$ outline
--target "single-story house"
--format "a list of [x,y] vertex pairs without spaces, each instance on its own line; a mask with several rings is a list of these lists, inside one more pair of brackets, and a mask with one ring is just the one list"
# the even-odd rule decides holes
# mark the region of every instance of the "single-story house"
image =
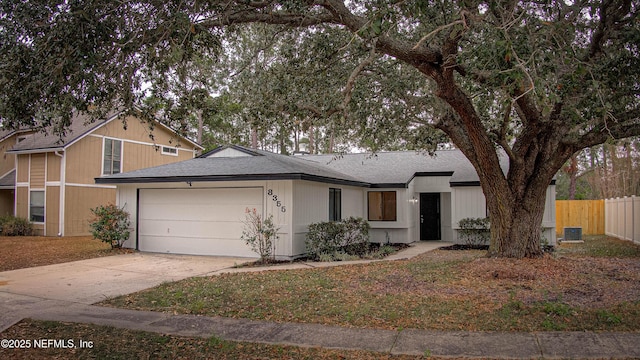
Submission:
[[[415,152],[382,152],[374,154],[314,155],[289,156],[237,146],[223,146],[194,159],[166,165],[96,178],[96,184],[117,185],[117,203],[130,213],[133,227],[130,237],[125,245],[142,251],[183,254],[257,257],[241,239],[247,209],[255,209],[265,216],[271,215],[279,230],[276,251],[277,258],[293,258],[305,254],[305,237],[310,223],[342,219],[352,216],[365,218],[371,225],[371,241],[383,243],[409,243],[422,240],[458,241],[458,223],[462,218],[487,216],[485,199],[475,170],[459,150],[438,151],[435,157]],[[555,244],[555,183],[548,186],[543,226],[544,235],[551,243]]]
[[194,158],[203,149],[199,144],[180,136],[173,130],[157,121],[151,124],[136,117],[115,113],[90,123],[88,116],[75,115],[70,126],[62,137],[49,133],[28,130],[0,132],[0,173],[4,174],[0,180],[0,212],[4,215],[13,215],[28,219],[33,223],[37,234],[49,236],[67,236],[90,235],[89,223],[93,216],[89,209],[116,202],[116,185],[95,184],[95,177],[120,173]]

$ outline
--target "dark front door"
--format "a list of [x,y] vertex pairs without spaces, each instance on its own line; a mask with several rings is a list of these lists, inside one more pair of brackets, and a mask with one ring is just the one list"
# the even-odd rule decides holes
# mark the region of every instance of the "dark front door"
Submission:
[[440,193],[420,193],[420,240],[441,240]]

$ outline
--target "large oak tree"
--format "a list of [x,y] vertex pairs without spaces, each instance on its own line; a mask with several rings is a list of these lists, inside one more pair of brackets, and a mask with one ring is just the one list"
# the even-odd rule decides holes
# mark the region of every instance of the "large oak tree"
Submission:
[[[351,120],[368,124],[366,111],[370,110],[377,133],[399,126],[430,136],[429,128],[442,130],[476,167],[486,199],[492,225],[490,255],[512,257],[540,256],[540,231],[546,190],[554,175],[576,151],[607,141],[640,134],[640,67],[638,3],[630,0],[518,1],[404,1],[392,0],[242,1],[150,0],[130,1],[92,0],[40,1],[4,0],[0,6],[0,116],[4,126],[45,126],[54,123],[59,132],[67,127],[71,111],[118,107],[129,108],[138,102],[149,76],[168,73],[197,56],[217,56],[243,24],[260,23],[309,38],[325,37],[329,45],[336,32],[342,40],[333,42],[336,51],[352,61],[335,61],[332,57],[317,60],[337,66],[353,64],[340,89],[324,89],[343,98],[323,107],[320,96],[305,103],[296,100],[296,110],[305,109],[318,118],[338,117],[348,128]],[[411,122],[391,116],[387,109],[401,105],[419,121]],[[507,156],[510,169],[505,173],[500,165],[501,156]],[[375,98],[377,107],[359,106]],[[313,58],[320,53],[312,51],[305,55]]]

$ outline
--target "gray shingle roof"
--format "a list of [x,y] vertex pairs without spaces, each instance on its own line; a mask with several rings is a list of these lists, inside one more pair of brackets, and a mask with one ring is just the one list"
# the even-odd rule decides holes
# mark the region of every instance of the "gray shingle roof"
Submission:
[[13,152],[40,150],[46,151],[47,150],[63,148],[112,119],[114,115],[110,115],[105,119],[97,120],[92,123],[87,123],[89,117],[85,115],[76,115],[73,119],[66,133],[63,137],[58,136],[51,133],[37,132],[33,134],[14,146],[10,151]]
[[[362,186],[402,187],[407,185],[414,176],[451,176],[450,183],[476,183],[480,180],[472,165],[459,150],[450,150],[438,151],[435,156],[414,152],[383,152],[375,154],[315,155],[287,156],[260,150],[255,150],[237,146],[231,148],[247,153],[249,156],[235,157],[202,157],[177,163],[108,176],[96,179],[96,183],[119,183],[242,180],[273,179],[304,179],[337,183],[345,183]],[[223,149],[223,147],[203,155],[205,156]]]
[[354,185],[365,186],[370,185],[357,178],[332,169],[317,163],[293,157],[262,151],[256,151],[257,155],[253,156],[233,157],[197,158],[176,163],[165,165],[118,174],[96,179],[97,183],[163,182],[190,181],[252,180],[263,179],[304,179],[337,183],[346,183]]
[[[117,119],[118,113],[114,112],[101,119],[90,122],[90,116],[83,114],[77,114],[73,117],[71,125],[67,129],[65,135],[61,137],[51,133],[37,132],[29,136],[24,140],[14,146],[9,152],[22,152],[45,151],[50,151],[63,148],[69,145],[110,121]],[[202,147],[189,139],[185,139],[195,145],[202,149]],[[157,123],[171,131],[174,131],[163,124]]]
[[329,155],[314,155],[302,156],[307,160],[321,163],[332,169],[356,176],[364,181],[374,184],[406,184],[416,175],[447,175],[452,173],[451,182],[478,182],[479,178],[475,170],[467,158],[458,150],[443,150],[435,152],[435,156],[412,151],[396,152],[382,152],[374,154],[345,154],[341,156]]
[[15,184],[16,170],[14,169],[8,173],[4,176],[0,178],[0,189],[13,189],[15,188]]

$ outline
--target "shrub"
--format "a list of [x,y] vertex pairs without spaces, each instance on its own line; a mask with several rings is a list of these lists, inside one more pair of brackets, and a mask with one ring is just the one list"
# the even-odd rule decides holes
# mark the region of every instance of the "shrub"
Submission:
[[7,216],[0,217],[0,234],[3,236],[30,236],[34,234],[33,224],[26,219],[9,215]]
[[130,226],[129,213],[113,204],[105,206],[101,205],[91,210],[95,217],[91,222],[90,225],[91,232],[94,238],[110,244],[111,248],[121,248],[124,242],[129,238],[130,230]]
[[306,240],[306,247],[309,257],[315,260],[327,259],[328,255],[333,259],[339,258],[343,259],[347,257],[335,255],[341,253],[349,255],[361,256],[367,252],[369,248],[369,224],[361,218],[350,217],[350,218],[337,222],[326,222],[314,223],[310,225]]
[[327,259],[326,255],[333,255],[339,248],[339,240],[341,229],[340,222],[321,222],[315,223],[309,225],[306,237],[306,250],[310,257],[315,260],[320,260],[322,254],[325,262]]
[[463,241],[467,245],[475,246],[487,244],[490,239],[490,222],[488,217],[484,218],[464,218],[459,221],[459,232]]
[[370,226],[367,221],[361,218],[349,217],[349,218],[341,221],[342,227],[340,247],[348,254],[361,256],[369,250],[369,232]]
[[265,263],[272,259],[275,255],[275,242],[278,238],[277,233],[279,229],[274,226],[272,215],[263,220],[261,215],[257,213],[255,208],[251,210],[247,208],[245,211],[246,215],[246,218],[244,222],[245,227],[241,236],[241,239],[245,241],[245,243],[251,247],[252,251],[256,252],[260,257],[260,261]]

